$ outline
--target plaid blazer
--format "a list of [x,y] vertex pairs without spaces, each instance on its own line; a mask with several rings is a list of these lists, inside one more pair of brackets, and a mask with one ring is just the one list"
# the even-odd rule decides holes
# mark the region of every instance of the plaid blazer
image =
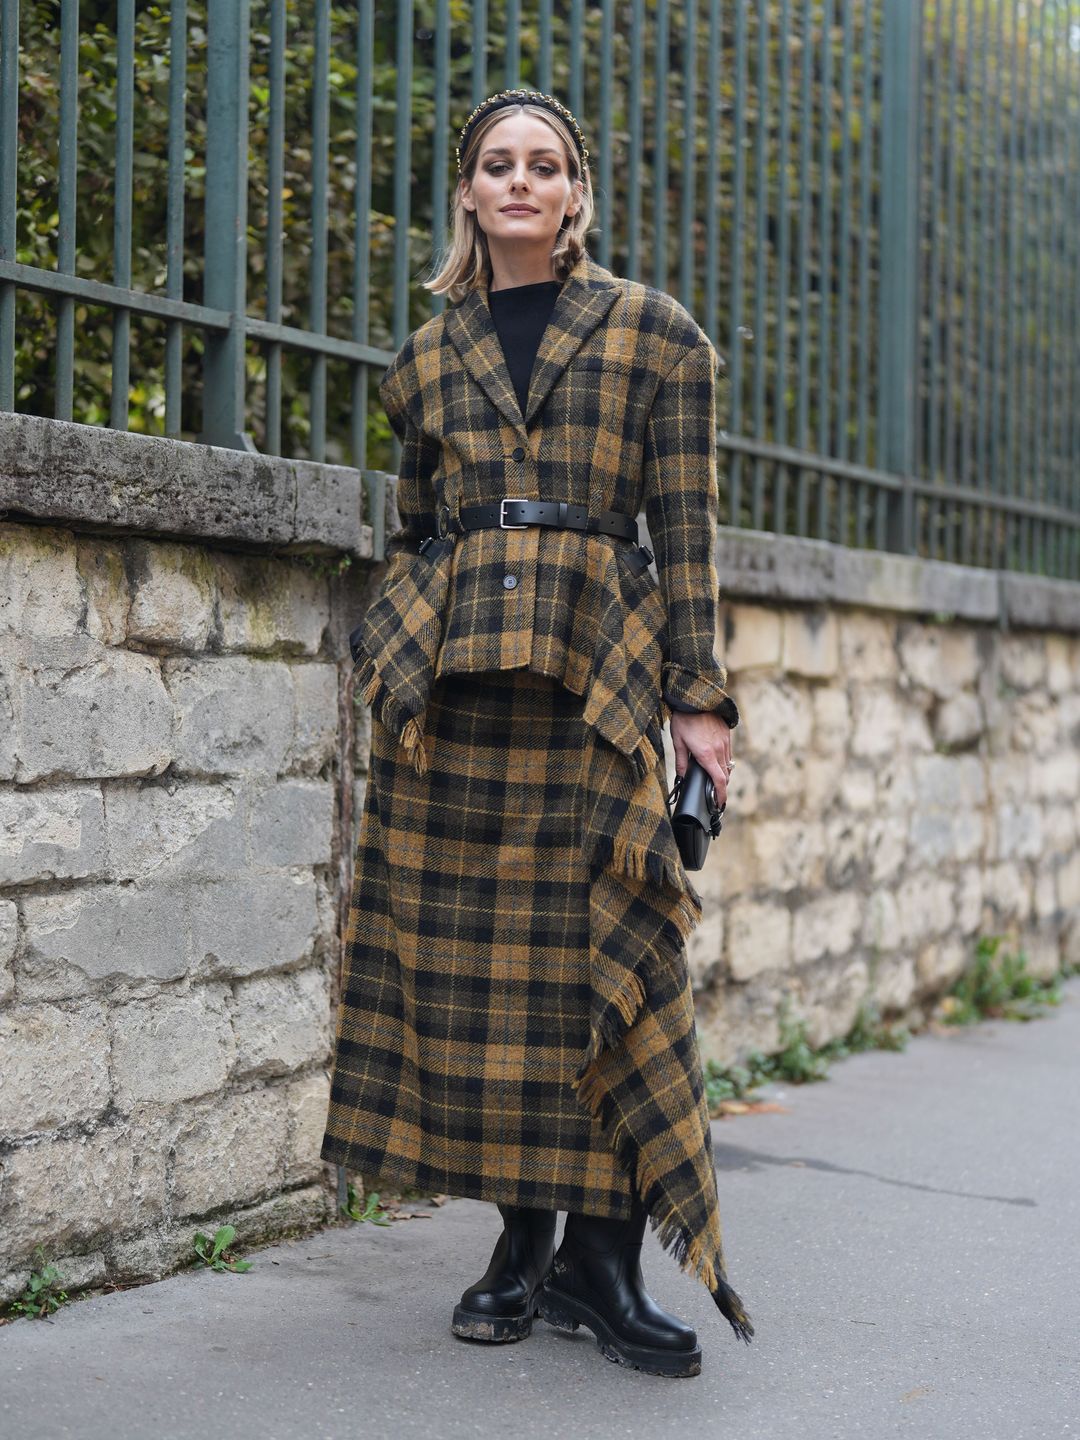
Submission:
[[[410,334],[381,378],[380,397],[402,448],[396,494],[399,525],[387,536],[387,577],[353,639],[362,681],[384,719],[413,750],[431,682],[441,673],[527,667],[556,676],[585,699],[585,718],[623,753],[633,756],[664,707],[713,711],[726,696],[727,671],[713,653],[719,585],[714,556],[717,518],[716,399],[717,350],[680,302],[654,287],[622,279],[583,253],[559,293],[534,363],[523,416],[482,285]],[[616,537],[543,526],[462,531],[459,508],[497,500],[505,494],[644,515],[658,573],[628,563],[633,543]],[[418,551],[420,541],[436,532],[436,513],[445,506],[444,537]]]

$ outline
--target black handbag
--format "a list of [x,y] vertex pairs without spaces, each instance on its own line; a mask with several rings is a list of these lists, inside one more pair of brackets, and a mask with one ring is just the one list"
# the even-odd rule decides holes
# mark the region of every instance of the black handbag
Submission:
[[687,870],[700,870],[705,863],[711,839],[719,835],[722,827],[721,817],[726,805],[726,801],[718,806],[714,782],[697,759],[691,753],[684,776],[676,775],[675,782],[668,797],[672,824],[681,857]]

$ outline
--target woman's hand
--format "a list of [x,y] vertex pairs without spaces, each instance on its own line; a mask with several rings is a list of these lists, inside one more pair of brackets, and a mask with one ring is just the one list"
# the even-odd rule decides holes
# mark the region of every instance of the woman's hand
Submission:
[[675,753],[676,771],[679,776],[684,776],[691,753],[712,779],[716,790],[717,806],[724,805],[727,797],[728,772],[733,762],[731,756],[731,729],[722,718],[710,712],[694,713],[672,710],[670,716],[670,731]]

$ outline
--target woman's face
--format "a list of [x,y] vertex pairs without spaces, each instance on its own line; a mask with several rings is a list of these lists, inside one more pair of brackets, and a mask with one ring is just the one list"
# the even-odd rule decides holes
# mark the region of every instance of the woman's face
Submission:
[[462,203],[473,212],[489,243],[542,242],[550,249],[565,218],[578,209],[579,182],[570,179],[566,155],[557,134],[543,121],[515,108],[485,133],[472,180],[462,179]]

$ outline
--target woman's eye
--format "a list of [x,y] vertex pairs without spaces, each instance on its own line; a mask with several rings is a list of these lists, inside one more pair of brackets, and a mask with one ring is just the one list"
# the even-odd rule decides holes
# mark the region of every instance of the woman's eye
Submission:
[[[542,163],[534,168],[536,168],[546,175],[555,174],[555,167]],[[496,162],[487,167],[489,173],[494,174],[506,168],[503,162]]]

